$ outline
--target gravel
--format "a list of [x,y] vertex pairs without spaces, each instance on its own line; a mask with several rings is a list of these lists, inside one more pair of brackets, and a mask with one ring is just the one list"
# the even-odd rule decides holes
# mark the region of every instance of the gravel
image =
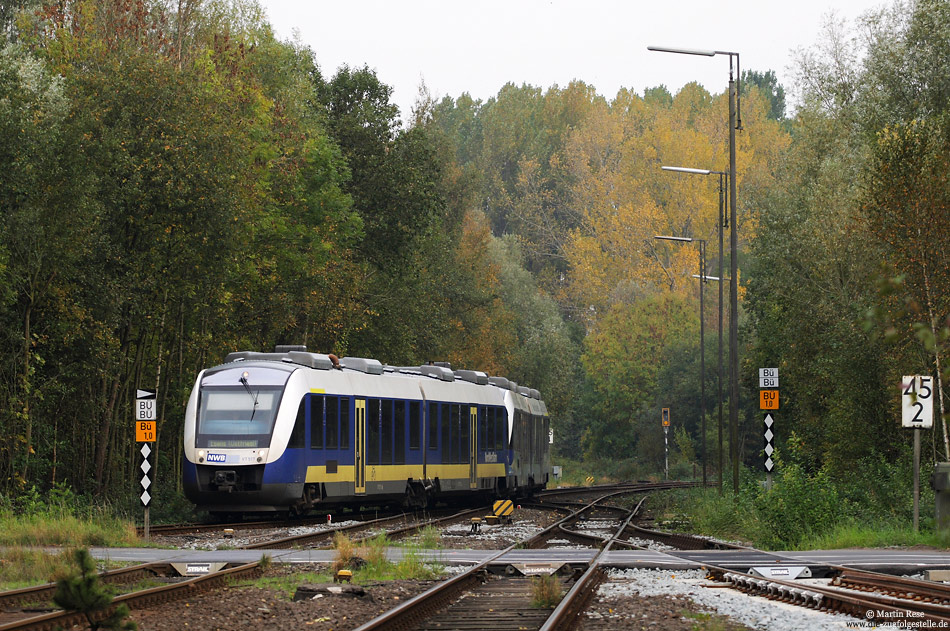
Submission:
[[[758,597],[753,597],[728,588],[708,588],[701,586],[709,583],[702,570],[691,570],[674,573],[668,570],[630,569],[609,571],[610,581],[603,584],[598,593],[598,599],[607,602],[619,602],[632,597],[645,597],[684,598],[693,602],[703,611],[716,613],[749,628],[771,631],[805,631],[838,630],[850,628],[863,628],[867,621],[844,615],[824,613]],[[874,628],[890,629],[895,627],[879,625]]]
[[[396,580],[365,585],[366,593],[362,597],[328,595],[296,602],[292,601],[290,592],[252,585],[237,585],[132,612],[131,619],[137,622],[141,631],[242,631],[250,629],[269,631],[297,631],[304,629],[343,631],[355,628],[431,587],[434,581]],[[264,574],[270,578],[292,576],[304,571],[313,572],[325,570],[322,566],[293,566],[274,564]],[[300,584],[313,582],[307,577],[299,580]]]

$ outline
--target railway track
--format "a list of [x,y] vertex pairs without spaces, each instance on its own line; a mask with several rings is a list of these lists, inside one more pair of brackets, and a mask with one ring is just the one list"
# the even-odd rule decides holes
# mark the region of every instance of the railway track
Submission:
[[[569,628],[574,619],[592,597],[605,575],[599,563],[614,539],[620,536],[642,503],[636,509],[619,514],[613,507],[606,508],[598,505],[602,497],[573,512],[521,544],[509,547],[461,574],[434,587],[358,628],[357,631],[427,631],[437,629],[455,629],[503,631],[525,631],[535,629],[550,631]],[[579,577],[573,572],[558,576],[554,579],[566,594],[553,611],[536,607],[532,602],[534,595],[531,576],[494,576],[491,570],[499,559],[516,548],[540,548],[555,537],[578,535],[575,525],[594,514],[601,509],[613,516],[616,523],[612,537],[582,537],[585,543],[602,547],[600,552]]]
[[[607,579],[605,555],[612,548],[644,548],[639,542],[648,539],[681,551],[698,550],[750,549],[701,537],[648,529],[637,524],[644,500],[631,510],[608,504],[617,496],[654,490],[644,485],[626,485],[601,488],[586,487],[578,493],[597,493],[599,497],[585,504],[568,499],[571,494],[559,493],[532,505],[564,514],[559,520],[529,539],[509,547],[470,569],[360,627],[359,631],[382,629],[489,629],[493,631],[538,629],[545,631],[569,628],[595,595],[599,585]],[[881,575],[842,568],[834,584],[825,586],[762,578],[722,568],[709,567],[713,575],[742,591],[826,611],[846,613],[885,623],[912,612],[916,619],[950,624],[950,588],[923,581],[897,580]],[[564,596],[553,610],[532,606],[532,573],[541,573],[544,563],[507,564],[499,558],[516,549],[541,549],[564,543],[597,550],[590,564],[575,561],[558,569],[556,581]],[[384,528],[387,536],[395,538],[429,526],[465,521],[485,513],[484,507],[394,527],[407,514],[251,545],[244,549],[318,546],[340,532],[370,531],[355,541],[371,537]],[[117,597],[115,603],[125,602],[134,610],[177,598],[174,592],[189,594],[226,582],[237,571],[260,573],[250,565]],[[53,612],[1,625],[0,630],[70,628],[69,612]],[[156,575],[167,573],[162,563],[115,570],[103,574],[103,580],[130,583],[135,572]],[[0,594],[0,602],[8,607],[18,602],[38,602],[49,599],[53,586],[44,586],[46,595]],[[874,617],[866,617],[869,610],[875,611]]]
[[[855,584],[864,586],[861,591],[851,591],[848,578],[840,583],[836,578],[829,587],[772,579],[765,579],[748,574],[717,568],[708,568],[716,575],[742,592],[826,612],[843,613],[865,620],[881,623],[901,623],[904,627],[910,621],[929,621],[936,628],[950,627],[950,605],[922,598],[916,590],[942,590],[938,587],[909,579],[856,571],[845,568],[839,568],[843,575],[850,575],[858,580]],[[902,596],[887,595],[895,592]]]
[[[345,521],[369,521],[414,514],[399,510],[347,512],[331,511],[325,514],[289,519],[272,519],[248,521],[150,525],[150,535],[185,535],[212,532],[248,530],[293,526],[312,526]],[[601,495],[618,491],[634,493],[675,488],[697,487],[698,483],[669,481],[658,483],[639,482],[633,483],[598,485],[587,487],[570,487],[546,490],[539,493],[536,499],[544,502],[549,499],[589,494]],[[454,514],[458,509],[444,508],[428,509],[427,514],[438,515]],[[144,526],[137,526],[136,530],[139,537],[144,537]],[[527,501],[521,503],[528,504],[536,503]]]
[[[416,520],[409,524],[394,528],[389,527],[401,523],[407,519],[406,515],[378,519],[316,532],[294,535],[243,546],[242,549],[285,549],[299,547],[311,547],[331,543],[337,533],[347,534],[353,541],[358,542],[371,538],[384,529],[388,538],[396,538],[417,532],[427,527],[447,524],[466,520],[484,514],[485,508],[479,508],[453,513],[447,516]],[[368,532],[363,536],[350,536],[364,531]]]
[[[223,586],[235,579],[253,578],[261,574],[260,562],[254,562],[166,585],[139,590],[116,596],[109,609],[94,613],[94,620],[101,620],[111,614],[118,605],[125,604],[132,610],[150,607],[162,603],[180,599]],[[0,625],[0,631],[52,631],[71,628],[75,625],[87,625],[86,615],[76,611],[57,610],[52,612],[29,616]],[[114,581],[133,580],[121,572],[149,570],[144,566],[122,570],[112,571]],[[51,597],[52,592],[47,592],[49,585],[34,589],[33,596],[45,600]],[[29,598],[28,594],[20,594]]]

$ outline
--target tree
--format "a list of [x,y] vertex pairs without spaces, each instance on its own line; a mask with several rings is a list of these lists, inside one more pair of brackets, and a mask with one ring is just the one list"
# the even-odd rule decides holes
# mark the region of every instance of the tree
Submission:
[[786,101],[784,87],[780,84],[774,71],[769,70],[764,72],[756,71],[743,71],[740,83],[744,97],[752,88],[758,89],[768,100],[770,104],[767,115],[770,120],[780,121],[785,119]]
[[[899,272],[905,275],[904,289],[909,290],[914,304],[919,305],[921,321],[918,331],[933,354],[936,372],[940,377],[937,381],[941,415],[944,416],[943,377],[945,372],[944,345],[938,335],[938,324],[950,310],[950,258],[947,254],[950,247],[950,224],[947,219],[950,206],[950,112],[935,120],[917,120],[888,127],[880,133],[868,171],[867,195],[863,210],[867,216],[872,233],[889,246],[889,257]],[[942,429],[945,454],[950,454],[950,440],[945,421]]]
[[121,604],[110,611],[114,597],[109,589],[100,583],[93,558],[85,547],[74,551],[74,558],[77,568],[76,572],[57,580],[57,587],[53,599],[54,603],[66,610],[81,612],[85,617],[91,630],[106,629],[133,631],[138,628],[134,621],[126,620],[130,612],[127,605]]

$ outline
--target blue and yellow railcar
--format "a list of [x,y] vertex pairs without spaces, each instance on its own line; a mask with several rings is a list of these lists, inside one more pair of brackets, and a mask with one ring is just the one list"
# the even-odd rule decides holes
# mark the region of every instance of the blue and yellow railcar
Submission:
[[450,502],[526,495],[544,487],[550,477],[549,424],[546,408],[538,392],[498,377],[436,365],[403,368],[386,366],[373,359],[332,357],[292,346],[273,353],[240,352],[229,355],[223,364],[200,372],[186,408],[183,476],[185,495],[199,507],[214,513],[306,512],[314,508],[402,503],[408,507],[424,507],[436,501]]

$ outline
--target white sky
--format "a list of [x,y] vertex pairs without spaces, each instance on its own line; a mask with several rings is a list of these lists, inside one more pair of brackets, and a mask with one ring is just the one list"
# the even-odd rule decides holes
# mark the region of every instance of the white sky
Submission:
[[739,0],[725,1],[559,0],[485,0],[464,3],[457,0],[260,0],[280,39],[296,38],[313,49],[324,76],[330,78],[341,64],[373,67],[381,80],[394,88],[393,101],[399,106],[404,120],[408,118],[422,79],[434,97],[457,97],[465,91],[484,102],[508,82],[529,84],[546,89],[555,84],[565,86],[573,79],[583,80],[610,100],[622,86],[638,91],[663,84],[675,94],[684,84],[695,80],[715,94],[725,90],[728,80],[728,56],[700,57],[646,51],[647,45],[738,51],[742,70],[774,70],[788,93],[792,81],[791,68],[796,50],[814,45],[830,11],[850,22],[868,10],[891,5],[891,0]]

